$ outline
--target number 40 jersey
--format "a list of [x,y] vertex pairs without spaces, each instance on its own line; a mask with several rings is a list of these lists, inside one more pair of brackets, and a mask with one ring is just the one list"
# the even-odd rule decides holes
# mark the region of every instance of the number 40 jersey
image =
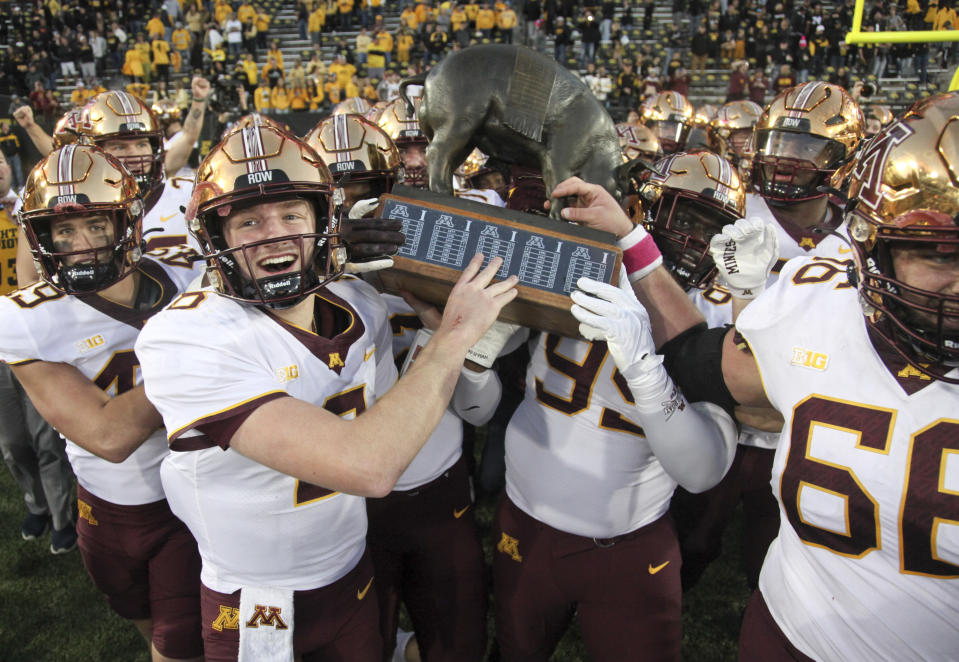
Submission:
[[736,324],[756,357],[768,398],[786,420],[774,462],[772,482],[782,513],[779,535],[768,550],[759,587],[777,624],[798,649],[817,660],[955,660],[959,645],[959,386],[930,378],[911,367],[883,360],[872,342],[857,297],[841,271],[822,258],[798,258],[788,262],[775,286],[744,309]]

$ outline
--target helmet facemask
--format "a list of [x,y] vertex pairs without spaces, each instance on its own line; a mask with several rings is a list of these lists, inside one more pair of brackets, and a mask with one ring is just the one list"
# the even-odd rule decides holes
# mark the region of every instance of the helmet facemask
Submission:
[[[124,208],[106,204],[66,205],[50,210],[21,212],[21,223],[32,249],[34,260],[43,278],[57,290],[70,295],[92,294],[108,288],[126,277],[134,268],[142,256],[142,239],[139,229],[141,203],[137,200],[131,204],[131,213]],[[110,220],[110,227],[93,241],[98,246],[77,250],[59,244],[53,231],[57,223],[73,219],[86,220],[92,216],[103,216]]]
[[959,367],[959,294],[949,294],[923,289],[907,284],[895,268],[894,251],[915,251],[921,254],[956,258],[959,248],[959,227],[954,219],[943,213],[930,210],[915,210],[905,213],[894,221],[902,230],[890,232],[879,231],[858,211],[853,212],[849,221],[856,256],[860,299],[868,322],[875,332],[885,339],[905,361],[925,374],[953,383],[959,382],[931,373],[926,367],[932,363],[950,368]]
[[825,197],[828,193],[818,189],[830,185],[836,177],[841,166],[845,164],[845,147],[840,143],[814,134],[777,130],[756,131],[755,152],[752,163],[754,184],[761,196],[768,201],[788,204]]
[[664,265],[684,290],[708,287],[716,273],[716,267],[709,251],[709,242],[713,235],[721,231],[723,226],[736,220],[736,215],[689,192],[681,191],[665,191],[652,207],[646,223],[647,230],[652,234],[663,255]]

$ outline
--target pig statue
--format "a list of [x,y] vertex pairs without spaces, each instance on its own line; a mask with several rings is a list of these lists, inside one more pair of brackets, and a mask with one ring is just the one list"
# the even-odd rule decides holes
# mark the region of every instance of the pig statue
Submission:
[[[582,81],[554,60],[524,46],[491,44],[474,46],[449,54],[425,74],[403,80],[399,93],[410,104],[406,91],[409,85],[424,85],[418,112],[421,128],[430,141],[426,152],[430,190],[453,194],[453,170],[477,147],[486,154],[506,162],[540,169],[548,192],[565,179],[574,175],[603,187],[618,199],[622,196],[625,171],[617,132],[610,116]],[[551,216],[558,219],[563,200],[552,200]]]

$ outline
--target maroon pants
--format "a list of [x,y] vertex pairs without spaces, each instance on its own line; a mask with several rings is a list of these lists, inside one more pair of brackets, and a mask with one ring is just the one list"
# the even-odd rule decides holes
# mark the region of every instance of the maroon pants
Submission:
[[[327,586],[311,590],[294,592],[294,623],[285,623],[293,626],[293,648],[301,662],[379,662],[382,645],[379,634],[374,573],[368,554],[364,555],[355,567],[341,579]],[[201,586],[203,635],[206,662],[235,662],[239,652],[239,628],[244,626],[242,615],[238,613],[240,602],[240,590],[230,594],[220,593]]]
[[739,445],[733,463],[722,481],[712,489],[699,494],[691,494],[678,487],[674,496],[671,511],[677,527],[683,559],[683,590],[689,590],[696,584],[708,565],[718,558],[721,552],[723,534],[741,500],[743,504],[744,519],[743,534],[743,555],[748,586],[752,589],[757,588],[760,570],[770,543],[777,536],[779,528],[779,507],[771,488],[770,481],[775,450]]
[[771,615],[760,591],[756,590],[752,595],[746,609],[744,620],[740,635],[738,661],[743,662],[816,662],[807,656],[794,647],[780,629]]
[[527,515],[504,496],[500,503],[494,524],[496,543],[493,563],[497,637],[503,661],[546,662],[575,614],[591,661],[679,661],[681,657],[681,614],[680,555],[673,525],[668,514],[637,530],[610,540],[596,540],[559,531]]
[[178,659],[198,657],[203,653],[200,625],[200,559],[195,541],[186,527],[170,510],[166,500],[137,506],[121,506],[100,499],[78,485],[78,544],[85,567],[97,588],[107,596],[110,605],[122,618],[152,620],[152,642],[162,655]]
[[465,460],[461,457],[447,472],[429,483],[407,492],[396,491],[381,499],[366,499],[369,524],[368,545],[376,572],[382,637],[384,641],[383,660],[390,660],[394,650],[400,602],[407,606],[423,658],[430,661],[468,662],[482,660],[486,649],[487,588],[482,550],[472,504]]

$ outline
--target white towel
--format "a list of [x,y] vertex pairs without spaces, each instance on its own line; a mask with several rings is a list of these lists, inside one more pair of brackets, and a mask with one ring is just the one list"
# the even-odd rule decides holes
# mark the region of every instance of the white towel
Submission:
[[245,587],[241,589],[240,606],[240,619],[239,662],[294,662],[293,644],[293,627],[294,623],[293,590],[268,587]]

